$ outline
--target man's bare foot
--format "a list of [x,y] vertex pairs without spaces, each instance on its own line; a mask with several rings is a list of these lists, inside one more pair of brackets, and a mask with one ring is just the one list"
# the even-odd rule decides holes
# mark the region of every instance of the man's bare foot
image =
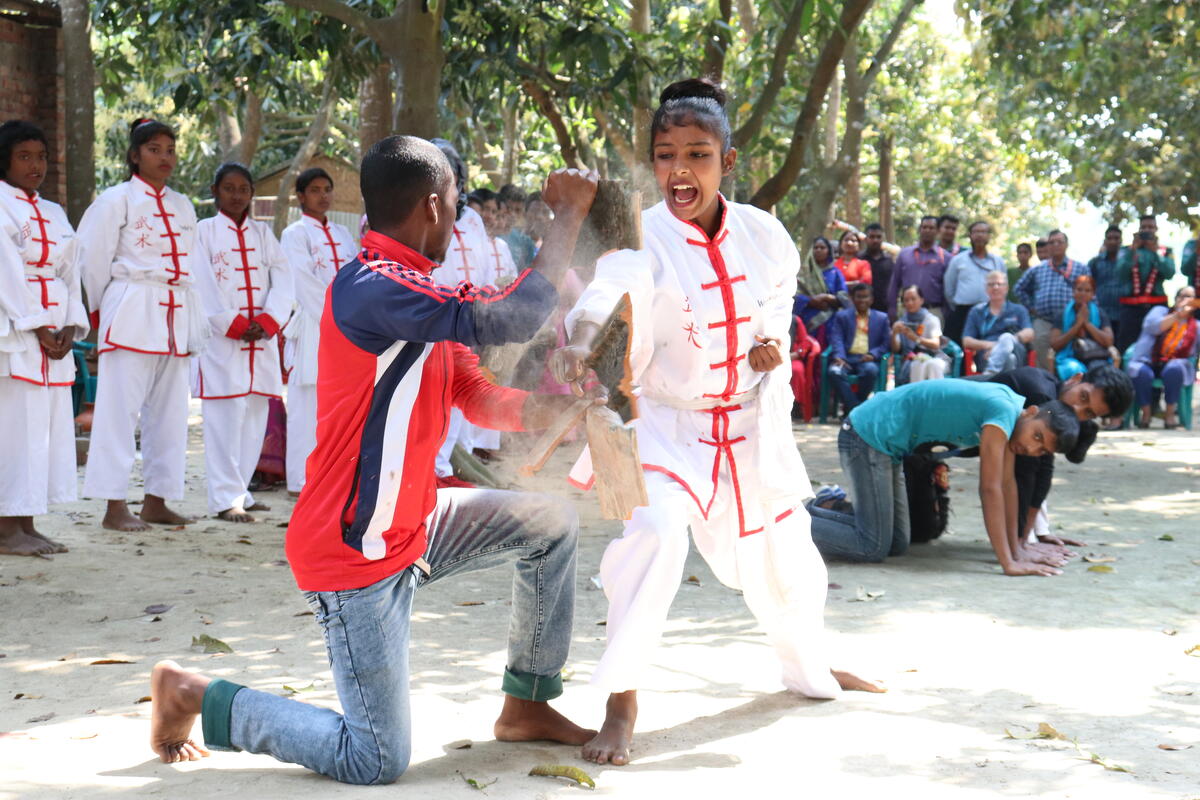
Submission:
[[111,530],[128,532],[145,531],[151,529],[148,524],[131,513],[125,501],[121,500],[108,500],[106,512],[101,524],[103,528]]
[[874,693],[885,693],[889,690],[881,684],[860,677],[850,672],[835,670],[830,671],[844,691],[860,691]]
[[51,545],[54,553],[64,553],[69,552],[68,548],[61,543],[51,539],[37,530],[34,524],[34,519],[31,515],[17,518],[20,522],[21,530],[28,536],[45,541]]
[[257,501],[246,507],[245,508],[246,511],[257,511],[266,512],[271,510],[270,506]]
[[544,702],[528,701],[505,694],[505,701],[501,712],[494,725],[494,734],[497,740],[511,742],[543,740],[575,745],[583,744],[597,733],[593,730],[585,729],[575,724]]
[[242,523],[257,522],[256,518],[242,509],[237,507],[233,507],[222,511],[217,514],[217,518],[227,521],[238,523]]
[[629,764],[633,732],[637,714],[636,690],[610,694],[606,708],[606,718],[598,734],[584,745],[580,756],[585,760],[601,764],[610,763],[617,766]]
[[184,525],[196,522],[194,518],[178,514],[169,508],[162,497],[146,494],[139,517],[145,522],[158,524],[179,525]]
[[211,679],[184,670],[174,661],[161,661],[153,669],[151,679],[152,714],[151,719],[151,747],[164,763],[198,760],[209,755],[209,751],[192,740],[190,736],[197,715],[201,712],[204,693]]

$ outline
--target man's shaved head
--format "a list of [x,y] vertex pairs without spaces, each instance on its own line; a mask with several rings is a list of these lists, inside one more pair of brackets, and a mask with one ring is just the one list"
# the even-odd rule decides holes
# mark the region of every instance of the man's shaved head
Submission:
[[433,143],[417,137],[396,135],[385,138],[374,144],[362,160],[360,176],[360,187],[370,228],[374,230],[385,230],[402,224],[422,203],[431,194],[444,195],[453,188],[455,179],[447,158]]

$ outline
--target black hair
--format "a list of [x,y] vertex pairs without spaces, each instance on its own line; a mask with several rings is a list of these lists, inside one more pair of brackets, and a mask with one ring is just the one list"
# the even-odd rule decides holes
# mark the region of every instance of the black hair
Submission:
[[829,257],[829,264],[832,265],[834,258],[834,251],[831,243],[825,236],[815,236],[809,250],[811,251],[817,242],[823,242],[826,246]]
[[1048,245],[1048,240],[1052,237],[1056,235],[1061,235],[1066,243],[1069,243],[1069,238],[1065,232],[1061,230],[1056,228],[1047,233],[1046,238],[1046,244]]
[[159,135],[168,136],[173,142],[177,139],[174,130],[166,124],[151,118],[137,118],[131,124],[129,146],[126,152],[126,162],[131,175],[138,175],[138,166],[133,160],[133,154],[142,146],[146,144]]
[[1143,222],[1149,220],[1157,222],[1156,215],[1152,214],[1144,214],[1139,217],[1139,222]]
[[255,183],[252,175],[247,167],[239,162],[223,162],[217,169],[212,184],[213,188],[217,187],[225,177],[231,173],[237,173],[244,177],[249,183],[253,191]]
[[332,178],[323,168],[317,167],[310,167],[299,174],[296,179],[295,184],[295,190],[297,194],[304,193],[314,180],[322,178],[328,181],[332,190],[334,183]]
[[35,124],[22,120],[11,120],[0,125],[0,179],[6,178],[7,171],[11,163],[12,151],[16,145],[29,141],[40,141],[49,151],[49,143],[42,129]]
[[1075,448],[1080,432],[1080,423],[1071,407],[1057,400],[1039,405],[1035,419],[1041,419],[1056,437],[1056,444],[1055,451],[1059,453],[1071,453]]
[[1066,457],[1071,463],[1078,464],[1083,462],[1091,445],[1096,441],[1099,427],[1094,421],[1088,420],[1079,423],[1079,433],[1074,447],[1066,453]]
[[872,284],[865,281],[852,283],[848,288],[848,293],[850,297],[852,297],[862,291],[865,290],[873,294],[873,288]]
[[498,194],[494,191],[488,188],[477,188],[469,194],[468,199],[481,205],[490,201],[498,201]]
[[402,222],[431,194],[445,192],[453,183],[454,177],[448,161],[442,152],[426,140],[410,136],[394,135],[382,139],[372,146],[362,160],[360,172],[360,187],[369,224],[372,230],[383,231]]
[[1120,234],[1122,229],[1116,225],[1111,225],[1106,228],[1105,234],[1112,233],[1114,232]]
[[694,125],[713,135],[721,141],[721,155],[727,153],[732,147],[732,134],[729,121],[725,111],[727,95],[719,85],[706,78],[692,78],[672,83],[663,90],[659,98],[660,104],[653,116],[650,129],[650,157],[653,158],[655,135],[673,127]]
[[900,293],[900,297],[903,298],[904,294],[911,290],[916,292],[917,295],[923,302],[925,298],[920,286],[914,283],[907,286],[903,287]]
[[1022,242],[1017,245],[1016,250],[1020,251],[1023,247],[1031,252],[1033,251],[1033,247],[1030,243],[1026,242]]
[[868,233],[875,230],[884,231],[883,226],[879,223],[875,222],[867,225],[864,230],[864,233]]
[[860,244],[862,243],[862,237],[857,231],[849,229],[844,230],[839,238],[839,247],[844,242],[847,236],[853,235]]
[[443,138],[434,138],[429,141],[436,146],[443,154],[449,163],[455,179],[455,184],[458,191],[458,198],[456,204],[456,220],[461,219],[467,202],[466,183],[468,175],[468,170],[464,161],[452,143]]
[[957,225],[960,223],[960,219],[956,216],[949,214],[943,214],[936,218],[939,229],[945,222],[951,222]]
[[968,233],[973,232],[974,228],[980,225],[984,225],[988,226],[990,231],[990,224],[984,220],[977,220],[971,223],[968,227]]
[[497,200],[499,204],[507,206],[512,205],[525,205],[527,201],[527,196],[525,192],[515,185],[510,183],[502,186],[498,193]]
[[1048,245],[1047,239],[1043,238],[1036,241],[1036,247],[1044,247]]
[[1108,364],[1104,364],[1093,367],[1085,372],[1081,380],[1092,385],[1103,394],[1106,404],[1109,408],[1109,416],[1116,418],[1123,417],[1133,402],[1134,392],[1132,381],[1128,374],[1124,371]]
[[923,224],[928,220],[933,220],[936,227],[940,227],[940,217],[933,215],[925,215],[920,218],[919,225]]
[[540,191],[535,191],[529,194],[525,202],[525,206],[527,210],[535,202],[544,202]]

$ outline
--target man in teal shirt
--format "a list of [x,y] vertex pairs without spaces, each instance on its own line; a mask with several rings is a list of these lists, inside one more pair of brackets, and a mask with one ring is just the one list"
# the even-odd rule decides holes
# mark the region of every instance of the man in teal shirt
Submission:
[[843,470],[849,482],[854,508],[852,515],[810,505],[813,540],[824,557],[873,562],[908,551],[910,527],[902,459],[925,444],[942,443],[953,449],[980,446],[980,492],[985,527],[994,552],[1006,575],[1056,575],[1065,558],[1048,546],[1035,548],[1021,543],[1014,465],[1016,455],[1036,457],[1053,452],[1068,452],[1073,448],[1080,428],[1072,410],[1058,401],[1023,409],[1024,400],[1004,384],[967,381],[925,381],[879,394],[852,411],[839,432],[838,449]]
[[1151,214],[1141,218],[1138,234],[1131,246],[1122,249],[1117,259],[1120,313],[1116,344],[1118,350],[1123,353],[1139,336],[1144,318],[1152,307],[1169,305],[1162,283],[1176,274],[1172,250],[1158,245],[1156,219]]

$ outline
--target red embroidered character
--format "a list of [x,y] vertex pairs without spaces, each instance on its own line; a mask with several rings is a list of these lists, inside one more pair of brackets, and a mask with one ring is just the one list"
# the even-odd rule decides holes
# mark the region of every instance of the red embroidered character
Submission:
[[152,228],[145,216],[140,216],[135,221],[133,225],[134,230],[152,230]]
[[223,267],[218,267],[214,269],[214,276],[217,281],[221,282],[227,280],[227,272]]
[[150,243],[146,234],[142,234],[135,242],[135,246],[142,248],[150,247]]

